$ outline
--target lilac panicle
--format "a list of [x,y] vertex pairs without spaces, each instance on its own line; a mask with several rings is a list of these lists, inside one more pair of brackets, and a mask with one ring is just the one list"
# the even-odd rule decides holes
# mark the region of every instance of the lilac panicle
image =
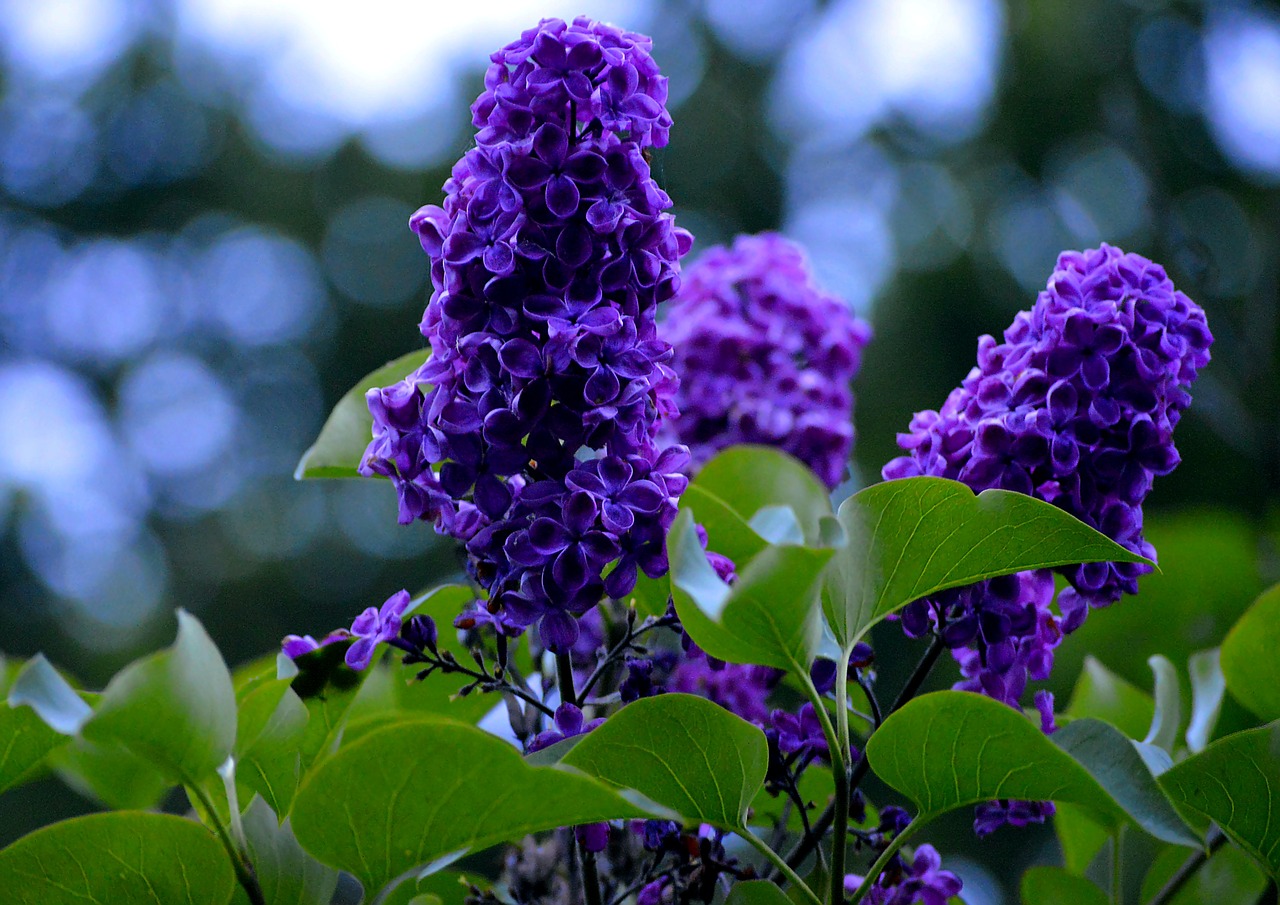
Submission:
[[569,23],[549,18],[492,56],[483,92],[472,107],[477,143],[454,167],[442,206],[425,205],[410,222],[430,260],[433,291],[419,329],[431,345],[431,359],[401,383],[367,393],[374,431],[360,471],[390,477],[399,495],[401,521],[431,520],[439,531],[466,542],[472,576],[488,591],[490,613],[515,633],[537,623],[545,646],[564,651],[577,639],[576,618],[604,597],[629,594],[641,570],[654,578],[666,572],[664,539],[686,480],[686,453],[681,447],[659,448],[655,440],[659,418],[674,413],[671,349],[656,333],[657,308],[679,289],[679,261],[693,241],[668,212],[672,202],[652,178],[647,151],[666,145],[671,119],[665,107],[667,88],[644,37],[580,17]]
[[[1173,285],[1160,265],[1106,244],[1086,252],[1065,252],[1031,311],[1019,313],[1000,341],[986,335],[978,341],[978,364],[938,411],[918,412],[897,443],[908,453],[884,466],[886,480],[928,474],[962,481],[978,492],[993,487],[1017,491],[1054,503],[1134,552],[1153,559],[1156,551],[1143,537],[1143,503],[1156,476],[1170,473],[1179,462],[1172,433],[1191,399],[1189,389],[1209,358],[1212,339],[1203,310]],[[1046,679],[1061,635],[1081,625],[1091,607],[1106,606],[1137,589],[1137,578],[1150,567],[1124,563],[1093,563],[1062,570],[1070,586],[1057,595],[1061,618],[1052,612],[1053,582],[1047,571],[995,579],[914,603],[901,617],[908,634],[919,635],[940,624],[966,678],[958,687],[982,692],[1016,706],[1028,679]]]
[[806,462],[830,488],[841,481],[854,442],[851,382],[860,367],[861,351],[872,335],[868,325],[852,314],[846,303],[818,287],[801,247],[775,233],[738,237],[731,246],[709,249],[689,271],[662,325],[662,335],[675,349],[673,366],[682,379],[676,397],[680,415],[669,423],[669,433],[690,448],[696,465],[730,444],[755,443],[776,446]]

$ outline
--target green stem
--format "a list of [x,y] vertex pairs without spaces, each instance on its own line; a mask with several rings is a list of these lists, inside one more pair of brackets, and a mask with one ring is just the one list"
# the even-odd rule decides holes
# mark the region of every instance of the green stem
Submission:
[[1227,840],[1225,835],[1214,826],[1207,837],[1207,844],[1205,848],[1195,850],[1147,905],[1167,905],[1172,902],[1184,885]]
[[[602,896],[595,855],[577,841],[576,833],[572,833],[570,838],[580,855],[583,891],[586,905],[601,905]],[[556,654],[557,676],[562,703],[577,705],[579,700],[574,684],[571,656],[566,652]]]
[[[847,757],[848,745],[842,747],[838,730],[833,726],[822,695],[817,691],[807,670],[796,665],[793,672],[802,679],[805,693],[812,705],[822,727],[831,757],[835,794],[833,805],[836,815],[833,834],[831,872],[830,903],[836,905],[842,900],[843,890],[842,882],[847,844],[847,822],[849,806],[849,766]],[[837,682],[837,701],[839,707],[839,691],[843,683]],[[847,733],[847,712],[845,718],[845,730]],[[839,711],[836,722],[840,721]]]
[[810,905],[822,905],[821,901],[812,890],[786,862],[782,857],[757,836],[748,829],[744,829],[741,834],[745,841],[758,851],[763,856],[801,893]]
[[263,892],[250,862],[246,851],[240,850],[228,829],[220,819],[212,801],[203,787],[193,781],[185,783],[187,789],[194,792],[214,826],[215,832],[231,860],[234,871],[238,881],[245,891],[252,905],[267,905]]
[[879,875],[884,871],[892,858],[922,824],[918,819],[911,823],[893,839],[873,864],[850,900],[848,905],[858,905],[870,891]]
[[844,894],[843,882],[846,862],[848,826],[851,792],[848,760],[850,748],[847,675],[852,650],[845,650],[838,661],[835,686],[836,702],[836,739],[838,748],[832,748],[832,757],[835,792],[834,801],[835,810],[832,841],[830,903],[834,905],[843,902]]
[[561,704],[578,705],[577,697],[574,687],[571,656],[568,652],[556,654],[557,674],[561,700]]
[[[901,707],[915,695],[936,663],[945,647],[940,637],[935,636],[928,649],[899,695],[886,714],[886,718]],[[835,805],[833,801],[812,824],[812,832],[805,834],[787,858],[787,863],[797,868],[817,847],[820,840],[831,826],[835,815]],[[853,765],[850,778],[850,795],[857,788],[869,769],[869,764],[864,751]]]
[[595,853],[588,850],[584,846],[578,845],[582,861],[583,883],[586,905],[602,905],[601,887],[597,867]]

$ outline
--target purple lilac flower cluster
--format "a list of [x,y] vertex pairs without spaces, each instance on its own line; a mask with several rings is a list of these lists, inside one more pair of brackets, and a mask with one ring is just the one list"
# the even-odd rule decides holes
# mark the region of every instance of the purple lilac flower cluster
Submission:
[[872,335],[868,324],[853,315],[846,304],[817,286],[802,248],[777,234],[738,237],[731,246],[709,249],[690,270],[662,325],[662,336],[676,349],[673,365],[682,380],[676,396],[680,415],[668,424],[669,434],[690,447],[696,465],[730,444],[753,443],[776,446],[806,462],[830,488],[841,481],[854,439],[852,419],[853,395],[850,385],[860,366],[861,351]]
[[[1212,340],[1203,310],[1175,287],[1158,264],[1106,244],[1086,252],[1065,252],[1031,311],[1019,313],[1001,342],[987,335],[979,339],[978,363],[940,410],[919,412],[897,442],[908,453],[883,468],[886,480],[926,474],[961,480],[977,491],[998,487],[1030,494],[1058,505],[1131,550],[1153,559],[1156,551],[1142,536],[1143,503],[1155,476],[1168,474],[1179,462],[1172,433],[1191,399],[1189,388],[1209,359]],[[915,636],[941,624],[945,641],[956,653],[966,679],[959,687],[982,692],[1016,706],[1028,678],[1045,679],[1061,636],[1081,625],[1091,607],[1104,606],[1137,589],[1137,577],[1150,569],[1138,564],[1094,563],[1063,570],[1070,586],[1057,596],[1061,619],[1050,610],[1054,584],[1049,573],[1031,573],[982,583],[918,602],[903,613],[904,629]]]
[[[927,844],[918,846],[909,862],[901,857],[895,869],[887,870],[878,877],[865,900],[872,905],[944,905],[961,891],[962,883],[954,873],[941,869],[941,858],[935,848]],[[848,874],[845,879],[845,890],[851,894],[862,884],[862,877]]]
[[489,592],[488,612],[516,634],[537,622],[546,647],[565,651],[577,638],[576,618],[605,596],[629,594],[640,570],[655,578],[666,570],[665,535],[686,482],[686,451],[654,443],[659,419],[674,412],[671,349],[656,333],[657,307],[679,289],[679,261],[693,241],[666,212],[672,203],[651,176],[647,149],[665,146],[671,121],[665,107],[667,84],[650,55],[650,39],[580,17],[570,24],[549,18],[492,56],[483,92],[472,107],[477,143],[454,167],[443,206],[425,205],[410,221],[431,261],[433,291],[420,327],[431,346],[431,358],[405,381],[367,394],[375,431],[360,470],[390,477],[400,497],[400,521],[433,520],[440,531],[466,542],[472,576]]

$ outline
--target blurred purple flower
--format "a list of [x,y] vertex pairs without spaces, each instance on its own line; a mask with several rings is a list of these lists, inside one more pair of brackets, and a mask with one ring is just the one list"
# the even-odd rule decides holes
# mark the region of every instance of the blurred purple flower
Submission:
[[846,303],[820,289],[799,246],[775,233],[738,237],[730,248],[710,248],[691,269],[662,326],[662,337],[676,349],[672,365],[682,380],[675,399],[681,414],[665,426],[669,435],[690,447],[697,466],[728,445],[755,443],[776,446],[804,461],[829,488],[841,481],[853,444],[853,396],[850,384],[860,366],[861,351],[872,335],[867,324],[853,315]]

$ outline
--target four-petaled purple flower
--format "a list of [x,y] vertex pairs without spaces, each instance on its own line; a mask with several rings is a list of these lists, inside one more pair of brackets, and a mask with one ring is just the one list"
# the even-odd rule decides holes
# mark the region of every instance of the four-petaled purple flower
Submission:
[[354,619],[350,632],[355,640],[346,652],[345,659],[348,666],[356,670],[363,670],[370,665],[377,645],[397,638],[401,631],[404,613],[411,603],[411,598],[407,590],[401,590],[389,597],[380,608],[369,607]]

